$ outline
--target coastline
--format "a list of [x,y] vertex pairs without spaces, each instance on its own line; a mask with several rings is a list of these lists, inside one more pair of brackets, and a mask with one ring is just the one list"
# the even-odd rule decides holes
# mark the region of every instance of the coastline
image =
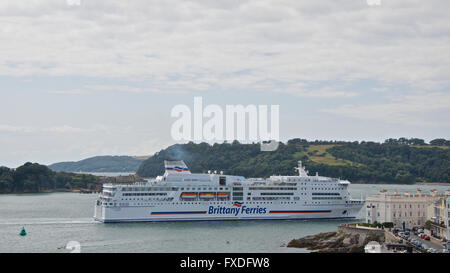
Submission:
[[366,185],[425,185],[444,186],[450,186],[450,182],[415,182],[410,184],[406,183],[402,183],[386,182],[367,182],[363,183],[359,182],[351,182],[350,180],[351,184]]
[[416,185],[432,185],[437,186],[435,185],[440,186],[438,185],[443,186],[449,186],[450,188],[450,183],[446,182],[417,182],[413,184]]
[[99,191],[93,191],[82,189],[75,189],[69,190],[71,189],[64,190],[66,189],[62,189],[58,190],[47,190],[36,192],[27,191],[17,192],[0,192],[0,195],[6,195],[11,194],[16,195],[25,194],[23,195],[30,194],[39,194],[58,193],[79,193],[88,194],[99,193]]

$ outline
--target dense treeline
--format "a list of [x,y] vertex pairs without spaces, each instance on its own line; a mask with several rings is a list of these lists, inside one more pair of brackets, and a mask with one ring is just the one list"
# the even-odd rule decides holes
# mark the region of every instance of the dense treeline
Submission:
[[312,175],[316,172],[323,176],[338,177],[361,183],[402,183],[425,182],[450,182],[450,148],[437,146],[449,146],[450,141],[443,139],[432,140],[429,145],[420,139],[401,139],[388,139],[384,143],[366,142],[321,141],[309,141],[302,139],[292,139],[286,143],[281,143],[276,151],[268,152],[261,152],[259,144],[241,144],[237,142],[210,145],[206,143],[197,144],[191,143],[173,145],[161,151],[143,162],[137,173],[144,177],[154,177],[164,173],[163,160],[184,160],[192,172],[205,172],[209,170],[223,171],[227,174],[242,175],[248,177],[267,177],[274,174],[293,175],[297,174],[294,169],[299,159],[303,161]]
[[10,169],[6,167],[0,167],[0,193],[4,193],[41,192],[58,190],[87,189],[98,190],[101,186],[98,177],[92,175],[84,174],[62,173],[54,172],[46,166],[35,163],[27,163],[15,169]]

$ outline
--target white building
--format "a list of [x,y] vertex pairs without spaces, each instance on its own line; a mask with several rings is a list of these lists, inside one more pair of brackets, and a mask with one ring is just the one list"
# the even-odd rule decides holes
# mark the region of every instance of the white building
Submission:
[[431,223],[433,235],[436,237],[448,240],[450,240],[450,197],[443,197],[436,201],[433,205],[433,215],[431,218]]
[[403,224],[406,227],[422,226],[425,224],[426,220],[432,217],[429,207],[445,195],[438,195],[436,190],[431,190],[429,194],[423,194],[421,190],[418,190],[416,194],[411,194],[408,192],[401,194],[394,190],[394,194],[389,194],[386,190],[382,190],[378,195],[368,196],[366,199],[366,223],[374,223],[375,221],[379,223],[388,222],[392,222],[395,227],[403,228]]

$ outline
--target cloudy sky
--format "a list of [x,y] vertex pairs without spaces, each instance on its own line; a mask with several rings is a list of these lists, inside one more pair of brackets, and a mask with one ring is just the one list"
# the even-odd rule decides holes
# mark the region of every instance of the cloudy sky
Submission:
[[316,1],[284,0],[230,0],[222,1],[200,0],[132,0],[128,1],[98,0],[64,0],[1,0],[0,5],[0,165],[15,167],[28,161],[46,164],[60,161],[77,160],[96,155],[149,155],[176,142],[170,136],[170,129],[175,119],[170,116],[171,108],[178,104],[192,106],[194,96],[202,96],[204,105],[249,104],[280,104],[280,136],[282,140],[298,137],[310,139],[381,141],[389,137],[450,138],[450,0],[381,0],[381,5],[368,5],[367,0],[326,0]]

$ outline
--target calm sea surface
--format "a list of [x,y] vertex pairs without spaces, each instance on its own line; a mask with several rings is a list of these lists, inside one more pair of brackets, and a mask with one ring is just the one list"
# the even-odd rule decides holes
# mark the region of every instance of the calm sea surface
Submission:
[[[57,249],[71,241],[76,241],[80,243],[82,252],[305,252],[305,250],[288,248],[282,246],[292,239],[327,231],[335,231],[338,225],[346,221],[274,221],[208,222],[132,223],[106,224],[94,222],[92,218],[97,194],[59,193],[29,194],[0,195],[0,252],[69,252],[69,250]],[[440,192],[444,192],[450,186],[386,185],[371,185],[351,184],[350,189],[351,195],[355,198],[367,195],[375,194],[382,189],[414,192],[419,188],[427,192],[431,189],[436,189]],[[29,234],[23,237],[18,235],[23,225]],[[363,219],[365,212],[364,207],[360,212],[359,216]]]

